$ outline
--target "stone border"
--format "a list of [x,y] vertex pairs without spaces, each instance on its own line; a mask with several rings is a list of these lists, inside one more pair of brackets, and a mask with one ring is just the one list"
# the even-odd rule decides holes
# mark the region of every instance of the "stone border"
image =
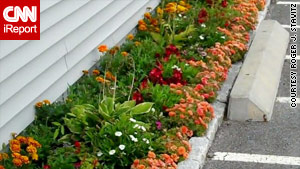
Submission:
[[[228,79],[224,83],[220,91],[218,91],[218,96],[216,101],[212,105],[214,108],[216,117],[210,122],[207,130],[205,136],[199,137],[192,137],[189,141],[192,147],[192,149],[189,155],[189,158],[183,161],[178,164],[178,169],[202,169],[205,163],[207,153],[209,149],[212,144],[218,128],[222,123],[224,116],[226,110],[228,105],[228,97],[242,65],[242,60],[232,65],[228,73]],[[265,9],[258,14],[258,23],[255,30],[251,33],[251,37],[248,46],[250,46],[258,28],[266,16],[271,0],[266,0],[266,4]],[[245,56],[247,56],[247,52]]]

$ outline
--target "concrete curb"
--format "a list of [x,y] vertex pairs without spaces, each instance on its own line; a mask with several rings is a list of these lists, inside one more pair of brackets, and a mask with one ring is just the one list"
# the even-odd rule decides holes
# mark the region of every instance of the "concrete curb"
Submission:
[[[189,155],[189,158],[183,161],[178,164],[178,169],[202,169],[205,163],[206,156],[210,147],[211,146],[217,131],[218,127],[222,124],[225,112],[227,108],[229,95],[237,76],[242,66],[242,62],[238,62],[233,64],[228,73],[228,78],[223,84],[221,89],[218,93],[217,100],[212,104],[214,108],[216,116],[210,123],[207,131],[206,132],[205,136],[199,137],[192,137],[189,141],[192,147],[192,150]],[[264,19],[267,13],[271,0],[266,0],[266,6],[264,10],[259,13],[257,28],[261,25],[260,24]],[[255,35],[256,31],[255,29],[251,34],[249,45],[250,46]],[[247,56],[247,52],[245,56]]]

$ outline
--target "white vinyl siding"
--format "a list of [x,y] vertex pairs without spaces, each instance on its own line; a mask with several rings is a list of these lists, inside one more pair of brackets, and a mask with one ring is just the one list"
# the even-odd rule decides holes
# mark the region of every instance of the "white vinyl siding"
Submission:
[[159,0],[41,0],[41,40],[37,41],[0,41],[0,144],[7,141],[10,137],[10,132],[16,132],[18,133],[31,123],[34,118],[34,104],[38,101],[45,99],[53,101],[60,97],[62,93],[66,91],[67,87],[75,82],[81,77],[83,69],[88,69],[93,66],[99,58],[99,53],[96,47],[100,44],[106,44],[110,47],[119,43],[136,25],[138,20],[141,19],[147,7],[155,8],[159,4]]

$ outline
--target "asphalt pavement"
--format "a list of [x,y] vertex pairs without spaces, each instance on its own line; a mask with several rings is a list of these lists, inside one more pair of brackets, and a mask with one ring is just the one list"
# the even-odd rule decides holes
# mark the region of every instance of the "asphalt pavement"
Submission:
[[[278,91],[277,94],[277,100],[274,106],[274,109],[271,121],[267,122],[255,122],[251,121],[243,122],[231,121],[225,119],[218,131],[206,159],[206,163],[203,169],[300,169],[300,104],[298,104],[297,108],[291,108],[289,102],[284,102],[285,98],[290,98],[290,59],[285,59]],[[278,0],[277,3],[274,1],[270,6],[266,19],[271,19],[276,20],[283,25],[290,25],[290,4],[280,4],[279,2],[293,2],[300,3],[300,0]],[[219,159],[216,158],[218,152],[235,153],[242,153],[242,155],[237,154],[232,160],[228,160],[224,157]],[[297,95],[298,99],[300,95],[300,65],[298,59],[297,80],[298,90]],[[300,28],[298,28],[296,33],[298,38],[297,44],[298,48],[298,54],[299,56],[300,40]],[[297,15],[298,25],[300,25],[300,4],[297,5]],[[259,159],[252,156],[265,155]],[[287,49],[287,55],[289,55],[289,49]],[[289,31],[289,27],[285,29]]]

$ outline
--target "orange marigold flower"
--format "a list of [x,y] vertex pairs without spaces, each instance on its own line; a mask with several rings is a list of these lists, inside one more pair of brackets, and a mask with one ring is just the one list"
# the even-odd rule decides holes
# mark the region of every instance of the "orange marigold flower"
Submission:
[[121,55],[125,57],[128,56],[128,53],[124,51],[125,52],[121,52]]
[[29,164],[29,158],[26,156],[21,156],[21,158],[20,158],[24,164]]
[[0,161],[2,161],[4,159],[1,153],[0,154]]
[[4,169],[6,168],[2,165],[0,165],[0,169]]
[[169,111],[169,116],[172,117],[176,115],[176,113],[172,111],[170,113]]
[[17,167],[21,167],[23,164],[21,159],[15,158],[14,158],[12,162],[13,162],[13,164]]
[[49,100],[45,99],[44,101],[43,99],[43,103],[47,105],[49,105],[51,102]]
[[95,75],[99,75],[100,73],[100,71],[96,69],[94,69],[92,73]]
[[106,77],[111,80],[114,81],[116,80],[115,76],[113,76],[113,74],[111,72],[107,71],[106,73]]
[[14,158],[20,158],[21,156],[21,154],[19,153],[13,153],[10,155]]
[[142,19],[138,21],[138,24],[141,25],[146,25],[145,21]]
[[151,23],[153,26],[157,26],[158,24],[158,20],[156,19],[151,19]]
[[16,137],[16,139],[17,140],[21,143],[27,144],[27,138],[23,136],[20,136]]
[[19,144],[12,144],[11,146],[10,144],[10,150],[13,152],[17,152],[18,154],[21,150],[21,145]]
[[189,131],[188,127],[184,126],[181,127],[181,131],[184,135],[185,134]]
[[96,76],[96,81],[100,82],[101,83],[109,83],[111,81],[106,80],[103,78],[99,76],[97,78]]
[[89,72],[88,70],[82,70],[83,74],[87,75]]
[[102,53],[107,51],[108,49],[109,48],[105,45],[100,45],[98,48],[99,52],[103,52]]
[[127,39],[132,40],[134,39],[134,35],[133,34],[129,34],[127,37]]
[[178,5],[177,8],[178,12],[185,12],[189,10],[185,7],[181,5]]
[[26,149],[27,152],[32,154],[37,153],[37,151],[36,147],[32,146],[34,145],[29,145]]
[[150,13],[148,12],[147,11],[144,15],[144,17],[150,20],[152,18]]
[[37,153],[33,153],[31,157],[32,157],[33,160],[37,161],[38,159],[38,154]]
[[135,43],[135,46],[137,46],[141,45],[141,42],[137,41],[133,42]]
[[177,149],[178,156],[179,155],[183,155],[187,152],[186,151],[185,147],[181,146]]
[[139,25],[138,29],[142,31],[146,31],[147,30],[147,26],[143,24],[141,25]]
[[37,141],[31,137],[27,137],[28,145],[31,145],[35,147],[40,148],[41,146],[41,144]]
[[148,157],[150,158],[154,158],[152,159],[156,158],[156,156],[154,152],[150,151],[148,153]]
[[137,169],[145,169],[145,165],[138,165]]
[[177,10],[177,3],[173,2],[171,2],[167,4],[165,10],[167,13],[175,13]]
[[43,103],[41,102],[37,102],[35,105],[36,107],[41,108],[43,105]]

